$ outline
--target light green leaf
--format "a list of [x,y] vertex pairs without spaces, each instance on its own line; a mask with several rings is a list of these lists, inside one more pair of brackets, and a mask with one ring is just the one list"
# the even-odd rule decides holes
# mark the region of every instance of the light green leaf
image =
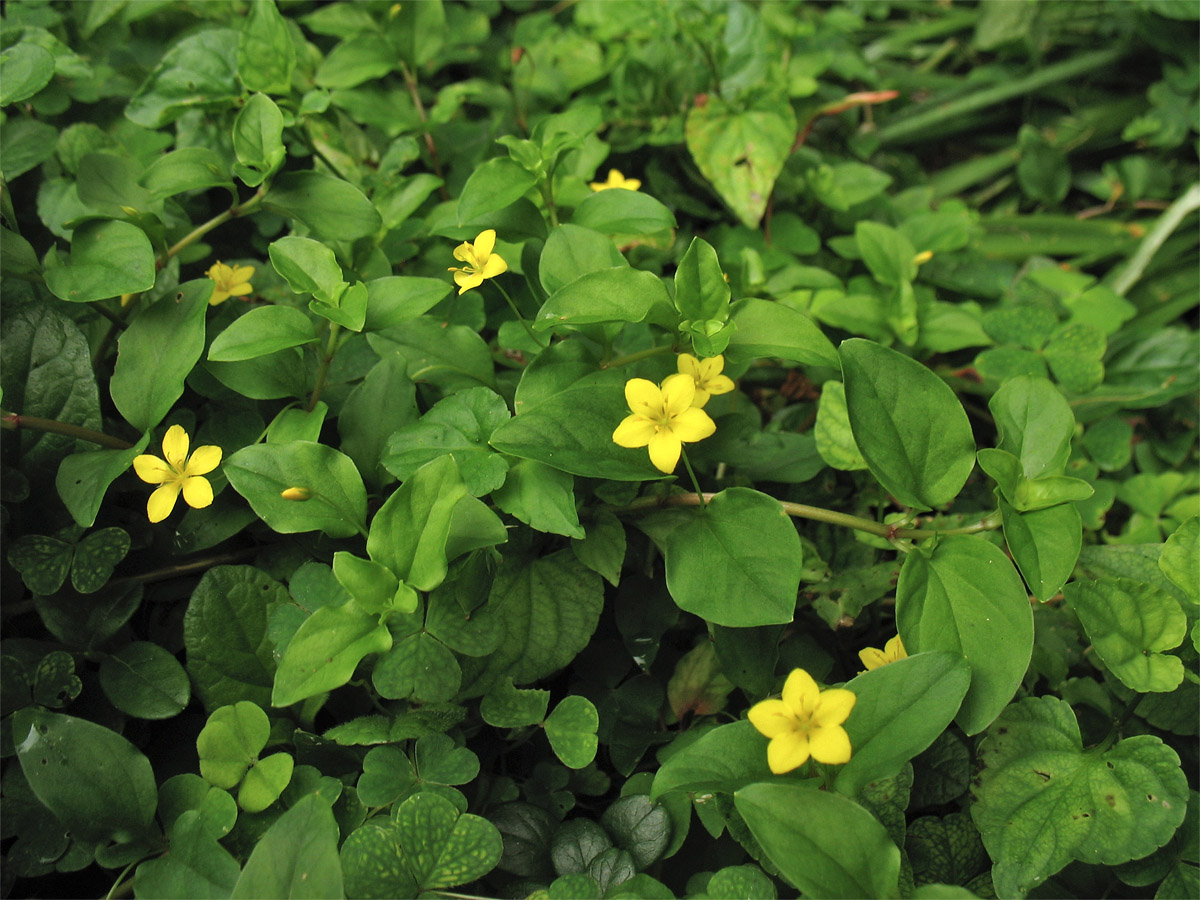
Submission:
[[552,230],[539,257],[538,276],[542,286],[550,296],[564,286],[586,274],[601,270],[629,265],[610,237],[593,230],[572,224],[563,224]]
[[278,170],[286,158],[286,152],[282,139],[284,124],[283,115],[273,100],[261,93],[256,93],[247,101],[234,122],[233,135],[233,145],[237,160],[233,167],[234,174],[249,187],[257,187]]
[[321,606],[306,620],[288,643],[276,673],[271,700],[273,706],[283,707],[344,685],[349,681],[362,658],[375,653],[386,653],[392,646],[393,640],[387,626],[379,624],[379,617],[363,611],[356,604],[349,603],[339,606]]
[[490,725],[500,728],[516,728],[541,723],[545,717],[550,695],[549,690],[524,690],[515,688],[511,676],[498,681],[482,699],[480,705],[480,716]]
[[279,798],[291,781],[294,767],[293,757],[285,752],[279,752],[256,761],[246,774],[240,786],[237,798],[238,805],[248,813],[262,812]]
[[209,348],[208,359],[217,362],[228,362],[255,358],[280,350],[315,342],[316,338],[312,321],[296,308],[272,305],[253,309],[237,319],[218,335]]
[[1187,595],[1193,605],[1200,603],[1200,519],[1194,516],[1179,526],[1164,544],[1158,563],[1160,570],[1182,591]]
[[595,757],[598,744],[596,732],[600,722],[595,706],[584,697],[572,695],[564,698],[545,721],[544,727],[554,753],[567,766],[574,769],[580,769],[592,762]]
[[254,0],[238,43],[237,54],[238,77],[249,90],[285,94],[291,91],[292,72],[296,63],[296,53],[286,21],[277,9],[273,0]]
[[866,462],[859,451],[850,426],[846,405],[844,385],[839,381],[827,381],[822,387],[814,433],[817,450],[824,461],[834,468],[849,471],[868,468]]
[[928,368],[896,351],[862,339],[850,339],[840,345],[849,418],[856,443],[872,473],[889,493],[905,505],[935,508],[956,498],[974,466],[975,444],[967,416],[953,391]]
[[270,735],[270,724],[266,713],[253,702],[240,701],[235,704],[224,706],[214,711],[195,741],[200,763],[200,774],[210,784],[218,788],[229,790],[238,785],[257,760],[258,753],[265,747]]
[[373,27],[339,43],[322,61],[313,78],[318,86],[328,89],[346,89],[355,87],[367,81],[382,78],[390,73],[396,66],[397,61],[395,49],[382,33],[376,30],[378,26],[372,23]]
[[117,220],[95,219],[83,223],[73,230],[70,257],[51,266],[52,255],[44,272],[46,285],[55,296],[71,302],[89,302],[147,290],[155,284],[154,252],[146,232],[131,223]]
[[329,240],[352,240],[373,234],[381,228],[382,221],[376,209],[360,190],[344,180],[315,171],[287,172],[276,179],[263,202],[264,208],[270,209],[287,218],[296,218],[308,226],[317,237]]
[[998,435],[997,448],[1008,451],[1020,460],[1022,475],[1032,479],[1047,475],[1061,475],[1065,470],[1076,421],[1067,400],[1047,379],[1022,375],[1005,381],[988,402],[996,424]]
[[183,193],[215,187],[225,187],[232,190],[233,184],[228,173],[227,166],[213,149],[206,147],[188,147],[174,150],[159,157],[141,172],[139,183],[148,190],[153,201]]
[[897,893],[901,854],[880,822],[868,811],[845,797],[806,786],[775,782],[760,782],[739,789],[734,796],[736,807],[771,862],[808,897],[889,898]]
[[1084,750],[1074,713],[1065,701],[1050,696],[1026,699],[1007,708],[978,748],[981,767],[971,812],[993,862],[992,876],[999,896],[1023,897],[1074,859],[1090,864],[1114,865],[1142,857],[1166,843],[1184,818],[1188,796],[1187,780],[1176,753],[1152,735],[1139,735],[1121,740],[1107,750]]
[[487,161],[475,168],[463,186],[457,208],[457,221],[459,225],[471,222],[483,215],[506,207],[524,195],[536,182],[536,176],[507,157],[499,157]]
[[914,260],[917,251],[905,235],[888,226],[872,221],[861,221],[855,224],[855,239],[860,255],[878,283],[892,287],[911,282],[916,278],[917,266]]
[[774,357],[811,366],[822,366],[836,368],[840,365],[836,349],[817,324],[805,314],[780,303],[746,297],[733,304],[730,311],[730,319],[736,327],[726,350],[727,359],[733,364],[763,357]]
[[1151,585],[1125,578],[1106,578],[1095,581],[1074,581],[1063,589],[1064,596],[1078,617],[1093,647],[1108,669],[1130,689],[1140,692],[1168,692],[1178,687],[1184,676],[1184,665],[1180,658],[1165,652],[1179,646],[1187,632],[1187,617],[1176,601]]
[[0,107],[31,98],[49,83],[54,74],[55,66],[54,56],[47,50],[29,41],[22,41],[0,53],[0,102]]
[[642,322],[655,305],[670,302],[660,279],[652,273],[624,266],[588,272],[565,284],[549,297],[534,319],[533,326],[536,331],[544,331],[559,325],[581,325],[612,322]]
[[373,331],[400,324],[427,312],[450,293],[454,284],[449,280],[409,276],[388,276],[367,281],[368,302],[365,329]]
[[527,459],[510,468],[503,485],[492,492],[492,501],[502,510],[539,531],[563,535],[582,540],[586,534],[579,521],[573,489],[574,480],[571,475],[540,462]]
[[345,896],[338,847],[339,830],[328,803],[319,794],[313,793],[304,797],[277,819],[255,845],[233,890],[232,897],[241,900],[266,897],[320,900],[326,898]]
[[729,488],[715,495],[704,509],[689,510],[687,521],[675,527],[662,542],[668,590],[679,607],[720,626],[743,627],[790,622],[793,618],[802,565],[802,548],[795,528],[777,500],[747,488]]
[[971,668],[971,683],[956,721],[968,735],[980,732],[991,723],[1014,695],[1028,667],[1033,645],[1033,617],[1024,586],[1009,558],[998,547],[979,536],[952,536],[942,539],[932,551],[920,546],[904,560],[896,590],[897,621],[904,645],[911,654],[940,649],[963,655]]
[[571,223],[607,235],[634,235],[653,234],[675,228],[677,224],[674,214],[662,203],[650,195],[636,191],[611,189],[592,193],[579,204],[572,216]]
[[190,110],[210,106],[228,109],[241,94],[237,81],[235,58],[239,35],[232,29],[211,28],[187,36],[172,46],[130,100],[125,109],[125,116],[136,124],[149,129],[155,129],[171,123]]
[[1044,602],[1056,595],[1071,575],[1082,546],[1082,522],[1078,511],[1073,504],[1067,503],[1031,512],[1019,512],[1001,498],[997,498],[1002,515],[1005,540],[1014,559],[1032,594]]
[[319,241],[297,236],[287,236],[275,241],[269,246],[268,251],[273,268],[286,280],[295,293],[310,293],[318,299],[331,304],[336,304],[340,301],[348,286],[332,249]]

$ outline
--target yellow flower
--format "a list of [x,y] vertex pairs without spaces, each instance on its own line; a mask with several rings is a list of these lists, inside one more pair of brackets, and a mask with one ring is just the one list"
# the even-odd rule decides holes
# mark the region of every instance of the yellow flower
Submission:
[[242,266],[232,267],[217,261],[205,274],[216,283],[209,301],[209,305],[214,306],[221,304],[231,296],[241,296],[251,293],[253,289],[250,280],[256,270],[254,266]]
[[821,763],[842,765],[851,758],[851,743],[842,725],[851,713],[857,698],[853,692],[845,689],[820,690],[814,679],[804,669],[794,669],[785,681],[781,699],[767,699],[756,704],[749,710],[748,718],[757,730],[768,738],[768,765],[774,774],[787,773],[802,765],[811,757]]
[[868,671],[908,657],[899,634],[886,642],[883,651],[873,648],[866,648],[858,652],[860,659]]
[[640,187],[641,181],[637,179],[625,178],[619,170],[614,169],[610,169],[606,182],[593,182],[589,185],[592,191],[600,191],[610,189],[625,189],[633,191],[637,191]]
[[499,275],[509,270],[505,260],[493,252],[497,233],[491,228],[480,233],[473,244],[465,241],[454,250],[454,258],[468,264],[461,268],[449,267],[448,270],[454,272],[454,282],[460,286],[459,295],[480,285],[485,280]]
[[166,432],[162,444],[165,460],[151,455],[139,455],[132,461],[138,478],[148,483],[161,485],[150,495],[147,507],[148,518],[153,524],[162,521],[171,513],[181,490],[186,504],[197,509],[209,506],[213,500],[212,487],[204,475],[214,470],[220,463],[222,456],[221,448],[213,445],[197,447],[188,459],[189,437],[181,426],[173,425]]
[[708,414],[693,405],[696,384],[689,375],[675,374],[665,379],[660,387],[645,379],[635,378],[628,381],[625,387],[625,396],[631,412],[615,429],[611,439],[620,446],[630,448],[648,446],[651,462],[661,471],[668,474],[674,471],[680,457],[683,442],[697,442],[713,434],[716,426]]
[[695,395],[691,405],[703,408],[712,395],[718,395],[728,393],[734,389],[734,382],[728,377],[721,374],[724,363],[723,355],[704,359],[698,359],[690,354],[683,353],[677,357],[678,372],[691,376],[695,384]]

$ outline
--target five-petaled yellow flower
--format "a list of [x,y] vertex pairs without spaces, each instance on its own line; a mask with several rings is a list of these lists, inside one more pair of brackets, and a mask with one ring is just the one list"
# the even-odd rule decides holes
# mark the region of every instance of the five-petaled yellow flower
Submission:
[[204,475],[214,470],[221,463],[222,449],[214,445],[198,446],[189,458],[189,438],[182,426],[174,425],[167,430],[162,443],[164,460],[152,455],[138,455],[132,463],[139,478],[148,483],[161,485],[150,495],[147,507],[148,518],[153,524],[162,521],[170,514],[181,491],[187,505],[197,509],[209,506],[213,500],[212,487]]
[[463,267],[449,267],[448,270],[454,272],[454,282],[460,286],[459,295],[482,284],[484,280],[500,275],[508,270],[508,265],[503,258],[492,252],[495,244],[496,234],[495,229],[487,229],[480,233],[473,244],[465,241],[454,250],[454,258],[468,264]]
[[821,763],[842,765],[851,758],[851,741],[842,725],[850,715],[857,698],[853,692],[845,689],[820,690],[814,679],[804,669],[794,669],[785,681],[781,699],[767,699],[756,704],[749,710],[748,718],[757,730],[770,740],[767,751],[769,769],[776,774],[787,773],[804,764],[810,757]]
[[242,266],[232,267],[218,261],[206,272],[207,276],[215,282],[209,305],[214,306],[221,304],[231,296],[241,296],[251,293],[253,289],[250,280],[257,268],[251,266]]
[[592,191],[600,191],[610,189],[624,189],[636,191],[640,188],[641,181],[637,179],[625,178],[621,172],[615,169],[610,169],[606,182],[593,182],[589,185]]
[[713,435],[716,426],[708,414],[693,405],[696,384],[690,375],[676,374],[667,377],[660,387],[645,379],[635,378],[626,382],[625,395],[631,413],[615,429],[612,440],[619,445],[630,449],[648,446],[651,462],[661,471],[668,474],[673,472],[679,460],[683,442],[696,442]]
[[721,374],[724,363],[723,355],[704,359],[698,359],[690,354],[683,353],[677,357],[678,372],[691,376],[695,383],[695,395],[691,405],[703,408],[712,395],[718,395],[728,393],[734,389],[734,382],[728,377]]
[[868,648],[859,651],[860,659],[867,670],[872,670],[893,662],[907,658],[907,653],[902,643],[900,636],[896,636],[886,642],[884,649]]

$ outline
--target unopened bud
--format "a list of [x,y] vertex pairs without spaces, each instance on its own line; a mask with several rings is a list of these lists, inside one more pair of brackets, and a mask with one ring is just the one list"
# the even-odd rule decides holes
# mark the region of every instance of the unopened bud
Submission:
[[313,496],[313,492],[307,488],[294,486],[283,490],[280,494],[281,498],[290,501],[307,501]]
[[913,259],[913,263],[918,266],[930,260],[934,256],[933,251],[929,250],[925,250],[917,254]]

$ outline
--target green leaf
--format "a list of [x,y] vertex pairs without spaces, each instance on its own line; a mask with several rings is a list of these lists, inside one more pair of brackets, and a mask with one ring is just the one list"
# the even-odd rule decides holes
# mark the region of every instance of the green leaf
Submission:
[[170,831],[170,852],[140,863],[133,876],[134,895],[138,897],[190,897],[199,900],[222,900],[229,897],[240,873],[238,862],[208,831],[199,813],[190,810],[177,819]]
[[212,786],[197,774],[185,773],[167,779],[160,787],[159,795],[158,818],[166,829],[170,830],[186,812],[193,812],[197,814],[203,833],[215,840],[223,837],[231,831],[238,817],[237,803],[227,791]]
[[1152,735],[1139,735],[1121,740],[1107,750],[1084,750],[1074,713],[1066,702],[1050,696],[1026,699],[1006,709],[978,748],[982,770],[976,782],[971,813],[993,861],[992,876],[999,896],[1022,897],[1074,859],[1091,864],[1114,865],[1142,857],[1166,843],[1184,818],[1188,795],[1187,780],[1176,753]]
[[851,760],[838,770],[835,785],[840,793],[854,798],[868,782],[890,778],[899,773],[906,762],[928,748],[953,720],[968,689],[971,678],[971,666],[958,654],[943,652],[926,652],[893,662],[860,674],[844,686],[858,695],[855,706],[845,725],[852,747]]
[[1179,646],[1187,632],[1187,617],[1176,601],[1151,585],[1125,578],[1106,578],[1095,581],[1074,581],[1063,589],[1064,596],[1078,617],[1093,647],[1107,668],[1129,688],[1139,692],[1168,692],[1178,687],[1184,676],[1184,665],[1180,658],[1165,652]]
[[31,98],[49,83],[54,74],[55,66],[54,56],[44,48],[28,41],[23,41],[3,51],[0,56],[0,105],[5,106]]
[[366,330],[373,331],[401,324],[426,313],[449,294],[453,288],[452,282],[442,279],[408,276],[389,276],[371,280],[366,283],[368,298]]
[[1082,524],[1078,510],[1069,503],[1029,512],[1019,512],[1002,499],[997,498],[1002,515],[1005,541],[1031,593],[1044,603],[1059,592],[1073,571],[1082,545]]
[[59,650],[47,654],[38,664],[34,676],[32,691],[32,702],[41,706],[60,708],[79,696],[82,689],[82,681],[75,673],[74,660],[70,653]]
[[12,738],[20,765],[35,796],[80,841],[128,843],[142,836],[151,828],[158,795],[153,771],[149,760],[123,736],[89,721],[30,707],[16,711],[12,717]]
[[587,872],[589,866],[602,854],[613,846],[612,841],[602,827],[594,821],[580,818],[571,820],[563,824],[554,835],[550,853],[555,872],[562,876],[580,875]]
[[396,66],[396,51],[384,35],[376,31],[365,31],[341,42],[323,59],[314,76],[314,81],[318,86],[328,89],[346,89],[355,87],[369,80],[378,79],[388,75]]
[[480,705],[480,716],[490,725],[500,728],[516,728],[541,723],[546,715],[550,692],[543,690],[525,690],[514,688],[511,676],[498,681],[482,699]]
[[822,387],[814,433],[816,446],[821,458],[832,467],[845,471],[851,471],[868,467],[859,451],[851,429],[846,404],[844,385],[839,381],[827,381]]
[[599,577],[579,563],[570,552],[563,550],[535,560],[511,555],[506,557],[498,569],[489,596],[489,605],[496,606],[502,622],[502,635],[496,650],[484,660],[485,669],[480,673],[476,691],[481,694],[504,676],[511,676],[513,684],[527,684],[547,676],[567,665],[588,643],[595,629],[603,603],[603,588]]
[[295,293],[309,293],[323,302],[337,304],[348,287],[332,249],[320,242],[309,238],[294,236],[287,236],[275,241],[269,246],[268,251],[273,268],[286,280]]
[[236,74],[235,56],[238,43],[238,34],[231,29],[217,28],[199,32],[184,38],[170,48],[130,100],[125,109],[126,118],[145,128],[154,129],[171,123],[190,110],[210,106],[228,109],[240,95]]
[[489,442],[498,451],[526,459],[533,459],[571,474],[623,481],[640,481],[661,478],[661,474],[650,462],[646,450],[632,450],[620,447],[611,441],[613,431],[630,410],[623,396],[624,374],[614,370],[607,370],[580,379],[564,389],[531,406],[495,430]]
[[733,304],[730,310],[730,320],[736,327],[726,350],[727,359],[734,364],[762,357],[774,357],[811,366],[840,367],[837,351],[818,325],[808,316],[784,304],[747,297]]
[[233,898],[321,898],[344,897],[342,869],[338,855],[338,826],[327,802],[319,794],[308,794],[276,820],[259,840],[250,855],[232,893]]
[[256,0],[252,3],[246,23],[241,32],[237,50],[237,70],[240,79],[248,90],[285,94],[291,91],[292,73],[296,63],[296,52],[289,33],[287,22],[277,9],[273,0]]
[[376,562],[362,559],[346,551],[338,551],[334,554],[332,571],[337,580],[347,591],[362,611],[377,615],[390,607],[400,585],[395,575],[385,566]]
[[387,441],[393,432],[415,421],[419,415],[416,404],[415,387],[406,374],[406,362],[397,354],[392,354],[379,361],[367,374],[365,379],[346,398],[337,421],[342,451],[351,458],[369,485],[380,486],[392,481],[392,476],[382,467],[381,458]]
[[203,352],[205,336],[205,315],[213,284],[210,279],[199,279],[183,285],[176,295],[164,297],[148,308],[143,308],[118,340],[119,354],[110,384],[110,393],[117,408],[129,423],[142,432],[158,425],[183,393],[185,380]]
[[922,882],[943,882],[947,884],[960,884],[966,882],[977,873],[986,868],[988,860],[979,833],[967,814],[955,812],[942,817],[924,816],[909,823],[905,848],[912,864],[915,878]]
[[217,566],[206,571],[193,593],[183,623],[188,668],[197,695],[209,710],[246,699],[265,707],[269,704],[275,669],[273,643],[267,636],[268,619],[277,607],[289,600],[287,590],[257,568],[250,566]]
[[593,230],[572,224],[563,224],[552,230],[542,250],[538,264],[538,276],[543,287],[549,296],[564,286],[588,273],[629,265],[610,237]]
[[150,194],[138,184],[138,178],[142,173],[142,167],[133,159],[108,153],[88,153],[78,162],[77,194],[84,204],[99,213],[116,218],[150,210],[151,203]]
[[1102,361],[1107,345],[1105,334],[1093,326],[1081,323],[1063,325],[1056,329],[1042,351],[1044,359],[1059,382],[1069,391],[1076,393],[1085,393],[1100,385],[1104,379],[1105,369]]
[[861,221],[855,224],[855,239],[860,255],[878,283],[892,287],[911,282],[916,278],[917,266],[914,260],[917,251],[905,235],[891,227],[872,221]]
[[251,359],[284,349],[316,342],[312,321],[296,308],[273,305],[255,308],[238,318],[219,334],[209,347],[208,360],[226,362]]
[[380,746],[367,751],[362,764],[362,774],[357,781],[357,789],[360,800],[369,807],[383,807],[407,796],[417,785],[417,776],[409,759],[399,748],[392,746]]
[[256,761],[246,774],[239,789],[237,800],[238,805],[248,813],[257,813],[263,811],[278,799],[291,782],[294,768],[294,760],[288,753],[280,752]]
[[146,641],[139,641],[128,645],[101,663],[99,674],[100,684],[105,694],[115,707],[128,714],[139,718],[156,720],[170,718],[183,711],[190,699],[190,683],[183,667],[175,657],[158,644]]
[[600,509],[586,527],[585,537],[581,539],[572,539],[571,548],[576,557],[587,567],[603,576],[614,587],[618,585],[626,551],[626,539],[624,527],[616,516]]
[[666,290],[659,278],[652,273],[624,266],[588,272],[565,284],[546,300],[533,322],[534,330],[543,331],[559,325],[582,325],[613,322],[642,322],[655,305],[670,302]]
[[616,846],[630,854],[637,869],[645,869],[661,857],[666,849],[671,836],[671,820],[665,807],[652,801],[644,794],[635,794],[619,798],[607,808],[601,818],[601,824],[613,839]]
[[8,548],[7,555],[10,564],[20,573],[27,588],[35,593],[48,595],[56,592],[66,580],[73,554],[73,545],[64,541],[44,535],[23,535]]
[[804,786],[777,782],[750,784],[734,793],[736,807],[772,864],[808,897],[887,898],[897,894],[901,854],[877,819],[864,808],[842,796]]
[[1178,527],[1165,543],[1158,561],[1159,568],[1173,584],[1186,594],[1193,605],[1200,603],[1200,519],[1194,516]]
[[595,706],[584,697],[572,695],[563,699],[545,721],[544,727],[554,753],[564,764],[573,769],[580,769],[592,762],[595,757],[598,744],[596,733],[599,721]]
[[[319,530],[331,537],[345,537],[365,531],[366,493],[357,469],[348,457],[325,445],[304,441],[295,441],[284,444],[256,444],[245,447],[229,457],[221,466],[231,484],[271,528],[280,533],[292,533]],[[293,487],[305,488],[313,493],[306,501],[292,501],[281,498],[281,492]]]
[[494,868],[502,853],[502,840],[497,828],[485,819],[474,815],[460,814],[448,800],[431,793],[418,793],[407,800],[397,809],[395,817],[406,859],[412,875],[420,890],[433,890],[452,887],[472,881],[486,874]]
[[840,345],[849,418],[855,440],[872,474],[903,505],[933,508],[949,502],[957,496],[974,466],[975,446],[968,418],[953,391],[927,367],[893,350],[863,339],[850,339]]
[[289,642],[276,672],[271,701],[273,706],[284,707],[343,685],[349,681],[362,658],[375,653],[386,653],[392,646],[392,637],[386,626],[379,624],[379,617],[363,611],[356,604],[348,603],[337,607],[321,606],[306,620]]
[[668,589],[679,607],[717,625],[744,627],[791,622],[802,568],[802,548],[795,528],[777,500],[747,488],[729,488],[715,495],[703,509],[688,510],[688,520],[673,528],[662,543]]
[[266,713],[253,702],[240,701],[235,704],[224,706],[214,711],[197,737],[196,746],[199,757],[201,776],[214,787],[229,790],[238,785],[257,760],[258,755],[265,746],[270,736],[270,724]]
[[274,181],[263,202],[263,206],[287,218],[296,218],[308,226],[317,237],[329,240],[352,240],[374,234],[382,227],[382,221],[376,209],[360,190],[344,180],[315,171],[286,172]]
[[443,643],[427,633],[417,632],[397,641],[390,651],[377,662],[372,672],[372,683],[381,696],[390,699],[410,698],[419,703],[434,703],[451,701],[458,694],[462,681],[462,671],[456,657]]
[[[0,172],[6,180],[10,181],[33,169],[54,156],[59,130],[51,125],[34,119],[22,117],[8,120],[0,137]],[[70,182],[61,179],[45,182],[43,187],[48,199],[56,188],[67,193],[67,197],[60,197],[61,202],[70,203],[71,197],[79,207],[78,213],[84,211]],[[6,247],[5,257],[14,251],[16,241]],[[5,269],[15,261],[10,259],[4,262]],[[63,237],[68,236],[62,230],[55,231]]]
[[524,195],[537,181],[536,176],[506,156],[488,160],[475,168],[463,186],[457,208],[457,221],[459,225],[471,222],[485,214],[506,207]]
[[374,817],[348,835],[341,849],[341,864],[344,872],[346,895],[367,900],[390,900],[397,897],[416,897],[418,892],[418,887],[409,868],[402,845],[400,831],[395,821],[384,817]]
[[233,173],[249,187],[257,187],[278,170],[286,158],[286,152],[282,139],[284,124],[283,115],[273,100],[260,92],[250,97],[235,119],[233,130],[233,145],[237,160],[233,166]]
[[693,238],[675,273],[675,307],[684,318],[690,320],[715,320],[723,323],[728,317],[730,289],[720,265],[715,249],[701,238]]
[[573,489],[574,479],[570,474],[528,458],[519,462],[509,470],[502,486],[492,492],[492,501],[502,510],[539,531],[564,535],[581,541],[585,536],[585,530],[580,524]]
[[228,166],[213,149],[206,147],[187,147],[172,151],[157,158],[140,173],[139,183],[149,192],[151,200],[159,200],[182,193],[218,187],[234,188],[228,173]]
[[371,558],[387,566],[399,578],[420,590],[431,590],[445,579],[447,568],[447,543],[450,537],[452,516],[458,502],[469,495],[452,456],[445,455],[425,464],[391,495],[373,519],[367,542],[367,551]]
[[308,396],[304,363],[300,349],[292,348],[253,359],[231,363],[204,363],[202,367],[222,384],[247,398],[261,400],[288,397],[300,398]]
[[755,230],[764,213],[775,182],[790,152],[796,133],[795,117],[789,102],[764,99],[746,111],[736,111],[719,98],[710,94],[704,104],[695,104],[690,109],[685,120],[685,133],[688,150],[702,173],[743,223]]
[[713,874],[705,888],[705,896],[711,900],[761,900],[765,898],[772,900],[777,897],[775,885],[757,866],[750,865],[726,866]]
[[393,13],[389,13],[388,26],[388,35],[403,60],[414,69],[434,60],[447,42],[449,31],[442,0],[433,0],[429,2],[402,6]]
[[401,324],[368,334],[368,343],[382,359],[398,351],[407,362],[407,374],[412,380],[436,384],[448,393],[463,388],[494,385],[494,364],[488,346],[474,329],[459,325],[447,325],[445,321],[431,316],[419,316]]
[[1028,598],[1017,572],[1002,550],[978,536],[952,536],[942,539],[932,551],[919,547],[905,558],[896,588],[897,623],[905,646],[911,654],[940,649],[963,655],[971,668],[971,684],[955,722],[969,735],[984,730],[1010,701],[1027,670],[1033,647],[1033,620]]
[[636,191],[616,189],[595,192],[586,197],[575,209],[571,221],[573,225],[583,227],[607,235],[634,235],[653,234],[677,227],[675,216],[666,206],[652,196]]
[[491,449],[487,442],[494,430],[511,417],[504,399],[488,388],[476,387],[446,397],[433,406],[420,420],[397,430],[388,440],[381,462],[397,478],[405,482],[423,465],[445,454],[452,456],[471,495],[482,497],[504,484],[508,463],[502,456]]
[[413,762],[420,781],[427,784],[459,785],[471,783],[478,775],[480,768],[477,755],[466,747],[456,747],[452,738],[444,734],[436,734],[423,737],[417,741],[413,751]]
[[73,232],[69,259],[47,266],[44,273],[46,285],[53,294],[61,299],[74,302],[89,302],[147,290],[154,286],[155,278],[154,253],[149,239],[143,230],[128,222],[109,219],[92,219],[78,226]]
[[1066,399],[1047,379],[1023,375],[1005,381],[988,402],[999,434],[996,447],[1019,458],[1021,474],[1031,479],[1049,475],[1060,475],[1065,471],[1076,420]]
[[766,754],[767,742],[748,720],[713,727],[692,743],[668,757],[655,775],[649,799],[654,800],[671,791],[685,791],[691,793],[733,793],[746,785],[775,778],[768,767]]

